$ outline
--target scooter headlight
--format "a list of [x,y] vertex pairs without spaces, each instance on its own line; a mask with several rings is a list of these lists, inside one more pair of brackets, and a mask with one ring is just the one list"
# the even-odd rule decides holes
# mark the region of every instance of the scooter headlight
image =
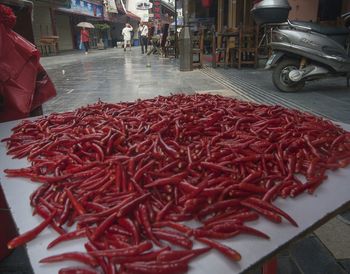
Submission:
[[272,38],[271,36],[272,42],[281,43],[291,43],[291,42],[288,37],[280,32],[272,32]]

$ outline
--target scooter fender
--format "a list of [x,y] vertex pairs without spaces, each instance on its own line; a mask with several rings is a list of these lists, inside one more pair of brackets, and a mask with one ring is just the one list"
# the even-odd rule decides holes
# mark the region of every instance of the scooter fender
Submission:
[[279,51],[275,51],[270,57],[267,62],[265,66],[266,71],[267,70],[270,69],[276,65],[279,61],[285,54],[284,52]]

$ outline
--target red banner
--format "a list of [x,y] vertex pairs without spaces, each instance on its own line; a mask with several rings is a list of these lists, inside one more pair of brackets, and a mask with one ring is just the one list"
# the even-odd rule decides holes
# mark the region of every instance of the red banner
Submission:
[[159,0],[154,0],[153,11],[154,15],[154,19],[159,19],[160,21],[161,17],[161,1]]

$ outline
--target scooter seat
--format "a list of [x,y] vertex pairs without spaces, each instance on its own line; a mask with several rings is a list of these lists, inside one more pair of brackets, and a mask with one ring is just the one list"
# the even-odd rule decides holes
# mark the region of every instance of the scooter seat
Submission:
[[336,36],[349,35],[349,33],[350,33],[348,29],[344,27],[335,27],[323,26],[312,22],[298,21],[292,21],[291,23],[295,25],[303,26],[304,27],[308,27],[312,29],[312,31],[329,36]]

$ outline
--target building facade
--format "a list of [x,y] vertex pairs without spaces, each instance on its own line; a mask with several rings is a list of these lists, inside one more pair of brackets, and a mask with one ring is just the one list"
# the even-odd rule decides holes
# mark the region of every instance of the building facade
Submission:
[[18,17],[17,23],[18,29],[17,31],[28,40],[35,44],[41,49],[41,42],[44,38],[48,38],[56,37],[58,50],[61,51],[79,49],[80,41],[80,28],[76,27],[79,22],[88,22],[94,25],[102,26],[104,29],[90,29],[90,47],[95,48],[99,42],[103,43],[105,47],[111,47],[116,46],[118,41],[122,40],[121,31],[127,21],[136,29],[141,18],[126,9],[126,3],[122,0],[3,0],[5,5],[10,6],[15,12]]
[[[340,15],[350,10],[350,0],[287,0],[292,8],[289,14],[289,20],[297,20],[319,22],[326,24],[329,23],[333,26],[340,16]],[[231,28],[241,25],[253,25],[254,23],[253,19],[250,13],[254,0],[211,0],[211,9],[217,10],[216,19],[217,30],[221,31],[224,25]],[[198,6],[209,0],[194,0]]]

